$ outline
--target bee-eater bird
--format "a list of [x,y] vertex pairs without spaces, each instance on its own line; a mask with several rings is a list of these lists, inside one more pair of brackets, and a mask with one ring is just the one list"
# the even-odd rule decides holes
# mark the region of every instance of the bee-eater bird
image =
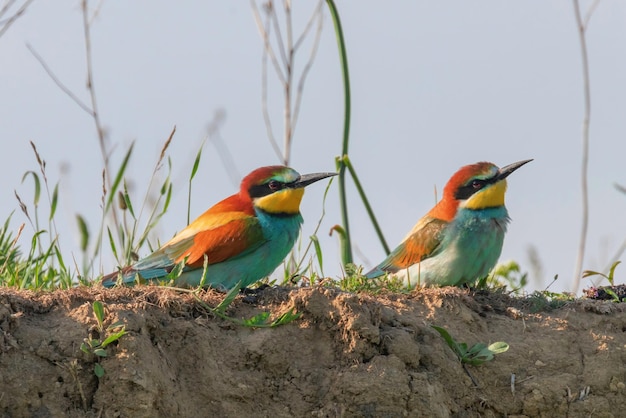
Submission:
[[487,275],[495,265],[501,253],[505,233],[510,219],[505,205],[506,179],[511,173],[532,160],[524,160],[506,166],[500,169],[492,163],[482,162],[465,166],[458,170],[450,179],[444,188],[442,199],[423,217],[417,223],[398,247],[393,250],[385,260],[364,276],[374,278],[389,273],[403,279],[408,288],[418,285],[455,286],[471,284]]
[[303,219],[299,209],[305,186],[337,174],[333,173],[320,173],[301,175],[291,168],[283,166],[268,166],[254,170],[242,180],[239,192],[221,201],[206,211],[168,242],[151,254],[133,264],[103,278],[103,285],[110,288],[119,282],[126,284],[142,283],[167,279],[167,275],[178,265],[184,262],[182,273],[174,281],[175,286],[185,287],[208,286],[224,291],[229,290],[239,283],[241,288],[248,286],[272,273],[292,249],[298,236]]

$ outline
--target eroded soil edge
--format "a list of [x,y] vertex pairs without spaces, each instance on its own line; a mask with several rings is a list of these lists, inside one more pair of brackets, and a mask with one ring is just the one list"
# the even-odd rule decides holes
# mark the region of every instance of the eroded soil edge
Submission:
[[[476,294],[457,289],[427,289],[411,295],[355,295],[328,288],[266,289],[250,304],[239,297],[227,311],[233,317],[248,317],[266,310],[277,316],[292,308],[303,315],[297,321],[274,329],[252,329],[241,327],[207,313],[191,295],[155,287],[129,289],[81,288],[44,294],[0,289],[0,411],[3,417],[97,417],[247,416],[264,417],[378,417],[382,416],[475,417],[526,416],[613,417],[626,410],[626,313],[623,304],[586,300],[576,301],[556,310],[532,313],[525,301],[498,294]],[[78,347],[94,325],[92,301],[100,300],[106,305],[106,325],[122,320],[129,331],[101,362],[106,374],[99,380],[93,373],[94,357],[83,354]],[[429,325],[443,326],[461,343],[507,341],[511,348],[490,362],[469,369],[479,386],[475,386],[443,339]],[[200,294],[205,303],[215,306],[224,296],[211,291]]]

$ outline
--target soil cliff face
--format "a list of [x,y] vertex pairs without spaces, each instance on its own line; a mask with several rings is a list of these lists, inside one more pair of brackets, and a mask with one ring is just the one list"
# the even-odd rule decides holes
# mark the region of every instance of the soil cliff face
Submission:
[[[151,417],[194,416],[239,417],[393,417],[416,416],[441,417],[619,417],[626,409],[626,313],[623,304],[586,300],[574,302],[556,310],[532,313],[526,300],[512,299],[500,294],[473,293],[457,289],[427,289],[408,295],[356,295],[328,288],[266,289],[251,303],[239,296],[226,312],[233,317],[249,317],[265,310],[276,316],[294,308],[302,317],[278,328],[249,329],[212,316],[191,295],[157,287],[140,287],[131,289],[82,288],[41,294],[0,288],[0,412],[3,417]],[[107,348],[107,356],[100,361],[106,373],[99,379],[94,374],[95,356],[86,355],[78,348],[96,324],[92,309],[94,299],[105,304],[105,325],[123,320],[129,333]],[[510,344],[510,350],[479,366],[468,366],[469,375],[442,338],[430,325],[444,326],[457,341],[466,343],[504,341]],[[215,307],[224,295],[210,291],[199,294],[205,302]]]

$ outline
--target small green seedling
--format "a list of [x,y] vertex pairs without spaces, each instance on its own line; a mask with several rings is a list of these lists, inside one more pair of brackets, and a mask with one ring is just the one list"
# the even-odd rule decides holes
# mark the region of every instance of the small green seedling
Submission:
[[[106,348],[110,344],[118,340],[124,335],[128,333],[125,329],[125,325],[120,321],[110,325],[104,329],[104,307],[102,303],[98,301],[94,301],[92,306],[95,318],[97,323],[96,328],[96,336],[92,338],[92,335],[85,339],[80,348],[85,354],[92,354],[99,358],[107,356]],[[101,364],[97,361],[94,367],[94,374],[100,379],[104,374],[104,369]]]
[[457,343],[452,336],[448,333],[446,329],[438,326],[431,325],[444,339],[448,345],[458,357],[462,364],[479,365],[487,361],[493,360],[495,354],[503,353],[509,349],[509,345],[504,342],[497,342],[493,343],[488,346],[483,343],[478,343],[470,347],[465,343]]
[[167,287],[175,291],[191,293],[198,303],[208,311],[221,318],[229,321],[241,326],[255,328],[272,328],[290,323],[300,317],[302,313],[296,313],[293,308],[284,313],[274,320],[270,321],[270,312],[262,312],[250,318],[242,318],[242,319],[231,317],[226,314],[226,310],[235,299],[240,292],[241,281],[229,291],[221,302],[215,307],[211,307],[198,296],[198,292],[202,289],[200,286],[194,289],[188,289],[173,287]]
[[614,286],[614,275],[616,267],[622,262],[620,261],[616,261],[611,267],[609,271],[608,275],[596,271],[588,270],[583,271],[582,277],[585,278],[593,276],[598,275],[604,278],[609,282],[611,286]]

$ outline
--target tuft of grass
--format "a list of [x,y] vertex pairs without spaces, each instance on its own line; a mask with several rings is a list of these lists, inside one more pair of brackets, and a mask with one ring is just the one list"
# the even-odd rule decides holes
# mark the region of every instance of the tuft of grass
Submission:
[[554,310],[562,307],[576,299],[574,294],[553,292],[546,290],[536,291],[530,294],[527,298],[530,303],[530,311],[534,313],[536,312]]
[[362,292],[373,294],[378,294],[384,291],[388,291],[398,293],[410,293],[410,290],[406,288],[404,281],[392,275],[386,275],[373,279],[366,278],[363,274],[363,267],[348,263],[345,267],[345,275],[341,278],[337,284],[341,290],[355,293]]
[[285,325],[298,319],[302,313],[295,312],[293,308],[273,319],[271,317],[271,313],[267,311],[262,312],[249,318],[237,318],[229,316],[226,311],[240,293],[241,282],[239,282],[227,293],[222,301],[217,306],[212,307],[202,300],[198,295],[202,288],[200,286],[194,289],[187,289],[172,287],[172,290],[191,293],[200,305],[209,312],[221,318],[240,326],[252,328],[273,328],[278,326]]

